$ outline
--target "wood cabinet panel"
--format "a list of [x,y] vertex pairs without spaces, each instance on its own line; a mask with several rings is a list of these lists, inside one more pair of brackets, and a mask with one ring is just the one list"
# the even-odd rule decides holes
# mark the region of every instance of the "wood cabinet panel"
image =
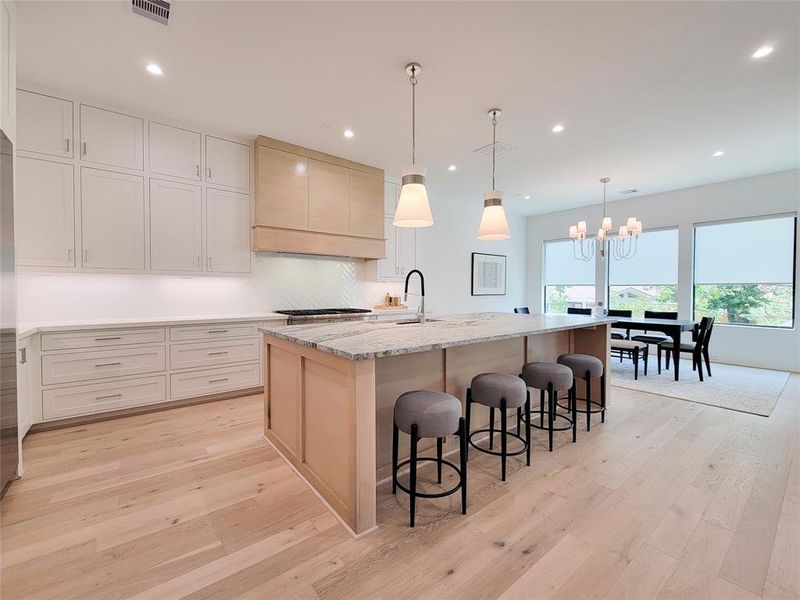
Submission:
[[344,167],[310,159],[309,164],[308,199],[309,227],[311,231],[348,235],[349,231],[350,187],[350,170]]
[[350,227],[350,235],[356,236],[382,239],[384,235],[383,227],[384,205],[384,185],[381,177],[358,171],[350,170],[350,211],[349,215]]
[[301,390],[301,356],[270,344],[267,350],[268,354],[266,366],[267,379],[264,383],[268,410],[267,431],[271,434],[276,436],[296,462],[300,457],[300,435],[301,405],[295,401]]
[[309,198],[308,159],[305,157],[269,148],[258,147],[256,173],[257,178],[256,191],[256,225],[301,230],[309,230]]
[[75,262],[74,249],[75,243],[74,220],[74,174],[73,165],[22,157],[17,157],[16,207],[16,260],[19,265],[72,267]]

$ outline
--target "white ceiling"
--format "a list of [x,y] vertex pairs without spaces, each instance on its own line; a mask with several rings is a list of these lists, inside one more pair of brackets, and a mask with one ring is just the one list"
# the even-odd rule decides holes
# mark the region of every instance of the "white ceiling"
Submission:
[[[415,59],[425,67],[418,88],[418,162],[429,167],[428,187],[431,196],[478,205],[490,184],[490,159],[472,152],[491,141],[487,110],[495,105],[504,109],[497,136],[516,150],[498,159],[498,184],[512,213],[535,214],[598,202],[601,176],[611,175],[610,199],[619,199],[618,190],[635,187],[645,194],[800,167],[800,46],[800,2],[588,2],[584,3],[420,2],[195,2],[176,0],[168,27],[132,15],[127,2],[19,2],[18,75],[22,79],[137,110],[247,137],[262,134],[382,167],[395,176],[410,160],[410,89],[403,65]],[[771,56],[757,61],[749,55],[765,42],[776,45]],[[144,72],[149,60],[161,65],[165,74],[159,79]],[[560,136],[549,131],[559,121],[567,128]],[[350,141],[341,136],[347,126],[356,132]],[[459,166],[454,174],[446,170],[451,162]],[[709,157],[720,148],[725,157]]]

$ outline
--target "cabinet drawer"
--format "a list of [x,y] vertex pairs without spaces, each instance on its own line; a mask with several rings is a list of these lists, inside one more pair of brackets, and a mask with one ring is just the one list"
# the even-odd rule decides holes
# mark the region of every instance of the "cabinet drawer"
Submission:
[[171,389],[171,399],[178,399],[196,397],[236,390],[256,387],[261,384],[260,379],[261,364],[257,362],[248,364],[174,374],[170,375]]
[[127,376],[165,371],[166,365],[166,355],[164,346],[130,348],[129,349],[103,350],[88,352],[43,355],[42,360],[42,385],[59,384],[120,376]]
[[218,365],[239,362],[260,360],[261,338],[250,338],[248,339],[188,344],[175,344],[170,346],[170,369],[179,369]]
[[49,420],[97,413],[166,401],[166,377],[163,375],[151,377],[86,385],[67,388],[44,390],[42,394],[43,419]]
[[43,351],[53,350],[100,347],[144,343],[156,343],[165,341],[165,328],[151,328],[149,329],[130,329],[81,331],[60,333],[47,333],[41,335],[41,346]]
[[227,324],[221,323],[219,324],[207,324],[201,325],[179,326],[169,328],[169,337],[171,341],[200,340],[210,340],[258,335],[258,323],[245,323]]

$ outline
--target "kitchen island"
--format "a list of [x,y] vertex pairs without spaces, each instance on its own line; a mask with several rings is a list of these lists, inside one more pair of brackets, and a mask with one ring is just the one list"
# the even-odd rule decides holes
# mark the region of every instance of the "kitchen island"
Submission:
[[[424,324],[389,321],[369,321],[264,327],[265,436],[355,535],[365,534],[377,526],[376,486],[391,476],[391,437],[394,402],[401,393],[419,388],[450,393],[464,402],[471,378],[486,371],[519,374],[526,361],[553,361],[562,353],[575,352],[593,355],[609,365],[609,320],[577,315],[518,315],[495,313],[481,313],[439,317]],[[484,427],[488,421],[487,411],[475,410],[472,428]],[[401,436],[400,460],[408,456],[408,436]],[[436,440],[423,440],[419,447],[429,452]],[[446,451],[456,449],[452,438],[447,439]]]

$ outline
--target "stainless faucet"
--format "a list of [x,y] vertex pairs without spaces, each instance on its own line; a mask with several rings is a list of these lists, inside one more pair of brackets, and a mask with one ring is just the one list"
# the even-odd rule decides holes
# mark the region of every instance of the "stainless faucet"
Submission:
[[405,282],[404,295],[404,302],[407,302],[408,296],[409,280],[414,273],[418,274],[420,279],[420,295],[421,301],[417,313],[417,319],[419,323],[425,323],[425,291],[424,276],[421,271],[417,269],[414,269],[408,272]]

